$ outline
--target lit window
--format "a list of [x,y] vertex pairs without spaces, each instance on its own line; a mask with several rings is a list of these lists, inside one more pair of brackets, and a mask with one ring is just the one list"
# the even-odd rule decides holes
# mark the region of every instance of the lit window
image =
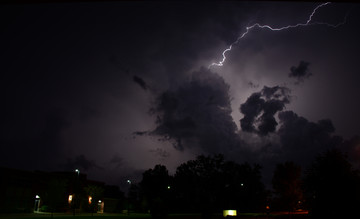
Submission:
[[237,211],[235,210],[224,210],[223,213],[224,218],[225,217],[230,216],[237,216]]

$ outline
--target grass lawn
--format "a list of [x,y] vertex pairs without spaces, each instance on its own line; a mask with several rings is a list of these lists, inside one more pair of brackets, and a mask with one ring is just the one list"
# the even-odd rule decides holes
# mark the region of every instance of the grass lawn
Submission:
[[52,219],[50,218],[59,219],[70,219],[74,218],[79,219],[116,219],[114,218],[121,219],[139,219],[150,218],[152,217],[148,214],[131,213],[130,215],[122,214],[112,214],[108,213],[100,214],[93,214],[93,216],[89,213],[84,213],[78,214],[74,216],[70,213],[55,213],[52,215],[49,213],[32,213],[24,214],[26,213],[22,214],[8,214],[0,215],[0,219]]
[[[82,213],[75,216],[75,218],[72,214],[66,213],[68,214],[60,213],[54,213],[52,217],[51,214],[43,213],[40,214],[36,213],[30,213],[28,214],[8,214],[0,215],[0,219],[52,219],[50,218],[59,219],[70,219],[74,218],[79,219],[128,219],[126,218],[133,219],[139,219],[150,218],[152,217],[148,214],[131,213],[130,215],[122,214],[112,214],[108,213],[100,214],[95,214],[92,216],[88,213]],[[266,219],[270,218],[283,219],[291,218],[292,219],[305,219],[310,218],[306,215],[291,215],[291,217],[288,215],[269,215],[269,217],[263,214],[255,213],[242,213],[233,218],[248,219]],[[201,214],[171,214],[166,218],[171,219],[202,219]],[[211,217],[211,219],[225,219],[221,214],[216,214]]]

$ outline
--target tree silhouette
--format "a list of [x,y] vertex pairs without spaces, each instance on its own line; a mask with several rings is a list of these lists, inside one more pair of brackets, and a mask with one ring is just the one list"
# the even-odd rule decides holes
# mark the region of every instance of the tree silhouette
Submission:
[[277,165],[275,170],[272,182],[273,188],[276,195],[275,202],[276,207],[280,210],[284,210],[291,211],[295,210],[296,206],[303,201],[303,192],[301,186],[301,167],[292,162],[285,162],[287,163]]
[[140,183],[141,191],[142,195],[145,200],[149,205],[151,214],[153,218],[162,218],[166,217],[167,213],[168,185],[169,187],[171,178],[168,173],[168,171],[166,167],[162,165],[155,165],[154,169],[150,169],[144,172],[142,181]]
[[[141,197],[141,192],[142,192],[140,187],[139,184],[135,183],[131,183],[128,193],[128,198],[126,204],[128,212],[133,209],[138,210],[140,209],[143,212],[147,212],[149,207],[147,204],[143,205],[141,204],[146,203],[147,203],[147,200],[145,196]],[[143,201],[142,202],[142,203],[139,202]]]
[[306,173],[305,184],[306,193],[311,215],[315,217],[334,217],[343,218],[352,217],[358,214],[357,210],[360,205],[360,181],[358,172],[354,171],[346,156],[337,150],[331,150],[319,156],[318,156]]
[[230,208],[242,211],[253,211],[259,209],[265,199],[265,191],[264,186],[261,181],[260,170],[260,166],[253,167],[246,163],[241,165],[231,161],[225,161],[223,155],[205,156],[201,155],[195,160],[191,160],[182,164],[178,167],[174,178],[175,190],[178,200],[179,208],[186,211],[196,212],[201,211],[204,218],[209,218],[214,211],[219,212],[222,210]]
[[225,185],[222,177],[220,174],[221,170],[221,166],[224,162],[224,159],[222,155],[218,155],[213,157],[198,156],[196,160],[191,160],[179,166],[176,171],[175,178],[175,184],[179,198],[179,206],[184,210],[194,212],[202,211],[204,217],[208,217],[215,208],[220,207],[216,205],[216,199],[222,199],[223,194],[218,191],[224,189]]
[[211,218],[212,214],[216,212],[220,212],[225,209],[236,209],[243,212],[250,212],[259,211],[265,208],[266,195],[265,188],[261,180],[260,166],[246,163],[240,165],[232,161],[226,161],[223,155],[220,154],[212,156],[199,155],[195,160],[190,160],[178,166],[174,177],[169,176],[168,171],[164,165],[156,165],[154,169],[150,169],[144,172],[142,181],[140,182],[141,192],[143,199],[142,203],[149,205],[153,217],[160,218],[165,217],[168,210],[181,213],[202,213],[203,218]]

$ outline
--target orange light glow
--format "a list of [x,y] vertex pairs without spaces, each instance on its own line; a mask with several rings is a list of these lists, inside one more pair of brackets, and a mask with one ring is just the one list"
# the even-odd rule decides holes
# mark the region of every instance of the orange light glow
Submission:
[[73,197],[73,195],[69,195],[68,199],[68,203],[71,204]]
[[88,201],[90,205],[92,201],[92,197],[90,196],[89,195],[88,200]]

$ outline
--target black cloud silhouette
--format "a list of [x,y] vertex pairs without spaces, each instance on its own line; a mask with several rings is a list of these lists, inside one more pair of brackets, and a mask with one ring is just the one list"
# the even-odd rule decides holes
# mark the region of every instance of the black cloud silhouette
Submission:
[[313,75],[311,74],[313,73],[309,72],[309,67],[310,63],[305,61],[300,61],[299,65],[297,67],[293,66],[290,69],[289,77],[294,78],[295,78],[298,80],[294,83],[298,84],[304,81],[304,79],[308,78]]
[[280,111],[284,109],[286,104],[290,103],[290,91],[288,88],[279,86],[270,87],[264,86],[264,88],[259,92],[254,93],[247,99],[245,103],[241,104],[240,109],[244,116],[240,121],[241,127],[243,131],[257,133],[261,135],[265,135],[276,130],[277,122],[275,118],[275,114]]
[[147,90],[147,85],[145,81],[141,78],[135,75],[134,77],[133,75],[133,81],[139,85],[142,89]]

